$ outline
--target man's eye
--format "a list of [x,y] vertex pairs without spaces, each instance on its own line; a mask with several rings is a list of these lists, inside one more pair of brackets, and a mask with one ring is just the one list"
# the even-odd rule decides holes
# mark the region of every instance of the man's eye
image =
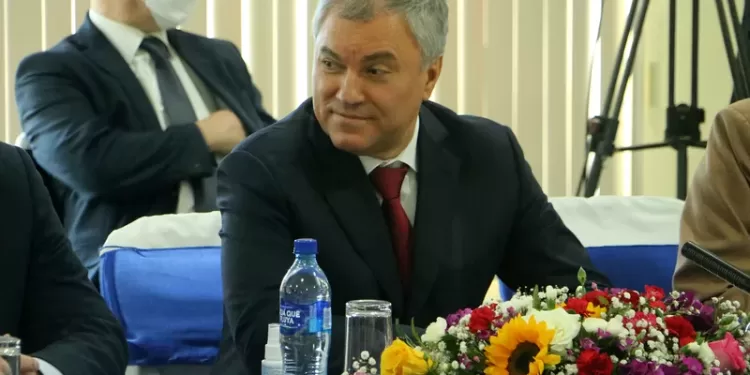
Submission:
[[388,73],[387,71],[383,69],[373,68],[369,68],[367,71],[369,75],[377,76],[381,76],[386,74]]

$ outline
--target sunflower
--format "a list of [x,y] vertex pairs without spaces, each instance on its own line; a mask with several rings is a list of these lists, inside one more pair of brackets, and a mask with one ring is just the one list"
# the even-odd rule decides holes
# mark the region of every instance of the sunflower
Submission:
[[495,336],[490,338],[490,344],[485,350],[488,363],[484,371],[488,375],[540,375],[544,370],[545,365],[557,365],[561,359],[559,355],[549,354],[548,347],[554,336],[555,331],[547,328],[546,322],[537,322],[534,316],[527,319],[519,316],[511,320],[502,327]]

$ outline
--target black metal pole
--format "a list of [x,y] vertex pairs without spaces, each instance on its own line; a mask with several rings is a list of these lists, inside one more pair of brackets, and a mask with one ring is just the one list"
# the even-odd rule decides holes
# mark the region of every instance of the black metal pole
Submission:
[[734,32],[735,38],[737,42],[737,58],[736,56],[737,69],[743,72],[743,77],[747,85],[747,94],[750,95],[750,83],[748,83],[748,79],[750,79],[750,53],[748,45],[747,35],[745,35],[738,13],[735,1],[733,0],[728,0],[728,7]]
[[687,184],[688,174],[687,170],[688,168],[688,160],[687,151],[688,147],[685,142],[678,142],[676,149],[677,153],[677,198],[684,201],[687,195],[688,183]]
[[692,22],[693,26],[692,33],[691,60],[691,100],[690,105],[694,108],[698,108],[698,76],[699,54],[699,19],[700,9],[699,0],[693,0],[692,5],[693,10],[692,17]]
[[[585,184],[584,197],[592,197],[596,192],[602,172],[604,160],[611,155],[614,149],[614,143],[618,128],[618,120],[620,111],[628,81],[632,72],[644,23],[650,0],[643,0],[643,5],[638,10],[636,7],[638,1],[634,0],[627,20],[634,16],[633,22],[627,26],[634,27],[633,38],[631,48],[626,58],[624,71],[614,101],[614,108],[611,114],[607,114],[603,120],[605,124],[603,131],[602,141],[598,144],[592,165]],[[618,52],[618,56],[624,55],[627,46],[628,32],[623,34],[620,46],[622,54]],[[617,66],[621,65],[618,60]],[[626,27],[627,31],[631,31]]]
[[[624,29],[615,59],[615,63],[605,96],[602,111],[603,118],[616,118],[616,116],[610,116],[610,112],[619,77],[622,62],[626,52],[627,41],[633,28],[636,12],[639,0],[633,0],[626,21]],[[623,86],[627,83],[628,77],[627,75],[623,74]],[[628,56],[632,55],[632,51]]]
[[676,0],[670,0],[669,6],[668,35],[668,107],[675,107],[675,52],[676,30]]
[[730,70],[735,88],[735,99],[741,99],[748,98],[748,91],[750,91],[747,80],[745,78],[745,73],[738,66],[738,58],[735,56],[731,42],[731,38],[727,22],[727,20],[722,0],[715,0],[716,4],[719,21]]

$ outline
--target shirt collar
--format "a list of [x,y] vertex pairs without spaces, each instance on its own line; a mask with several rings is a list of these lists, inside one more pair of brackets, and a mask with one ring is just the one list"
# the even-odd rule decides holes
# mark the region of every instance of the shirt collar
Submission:
[[410,141],[402,152],[394,158],[389,160],[384,160],[375,158],[368,156],[358,156],[368,176],[375,168],[382,166],[387,166],[399,162],[406,165],[416,172],[417,170],[417,140],[419,132],[420,122],[418,117],[417,119],[413,134]]
[[162,40],[169,47],[167,35],[165,31],[161,31],[148,34],[134,27],[112,20],[93,10],[89,10],[89,17],[94,26],[98,28],[118,51],[122,56],[126,62],[131,63],[139,49],[141,43],[146,36],[154,36]]

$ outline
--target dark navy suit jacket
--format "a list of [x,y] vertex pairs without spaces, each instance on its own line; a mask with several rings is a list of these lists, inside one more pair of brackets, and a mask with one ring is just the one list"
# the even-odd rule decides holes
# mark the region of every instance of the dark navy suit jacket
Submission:
[[[424,327],[438,317],[481,304],[495,274],[511,287],[554,285],[576,287],[579,267],[587,269],[590,280],[606,285],[610,282],[594,269],[585,249],[559,218],[536,180],[511,129],[483,118],[459,115],[430,101],[422,104],[417,145],[417,206],[414,231],[412,290],[402,290],[385,219],[373,188],[358,157],[335,148],[315,118],[310,100],[283,120],[252,135],[223,160],[219,168],[219,207],[222,212],[222,260],[227,336],[214,374],[259,374],[269,323],[279,321],[279,285],[293,261],[292,247],[294,238],[316,238],[319,242],[318,261],[330,281],[332,293],[333,337],[329,374],[342,374],[345,302],[360,299],[390,300],[395,318]],[[244,369],[235,361],[238,356],[244,363]]]
[[53,209],[49,195],[29,156],[23,150],[0,142],[0,249],[0,297],[2,301],[0,308],[0,333],[21,338],[23,352],[49,362],[64,374],[95,375],[123,374],[127,364],[127,348],[123,331],[87,277],[86,271],[71,249],[62,226]]
[[[108,40],[87,18],[79,30],[49,50],[29,56],[20,63],[16,79],[16,99],[23,129],[30,142],[34,159],[51,178],[53,198],[59,204],[64,223],[75,250],[93,276],[98,267],[98,250],[112,230],[119,228],[142,216],[175,213],[180,181],[208,176],[215,172],[216,162],[195,124],[162,129],[148,97],[127,63]],[[273,118],[262,108],[260,94],[254,85],[238,49],[230,42],[212,39],[178,30],[169,30],[168,37],[171,45],[204,82],[209,90],[236,114],[249,134],[273,122]]]

